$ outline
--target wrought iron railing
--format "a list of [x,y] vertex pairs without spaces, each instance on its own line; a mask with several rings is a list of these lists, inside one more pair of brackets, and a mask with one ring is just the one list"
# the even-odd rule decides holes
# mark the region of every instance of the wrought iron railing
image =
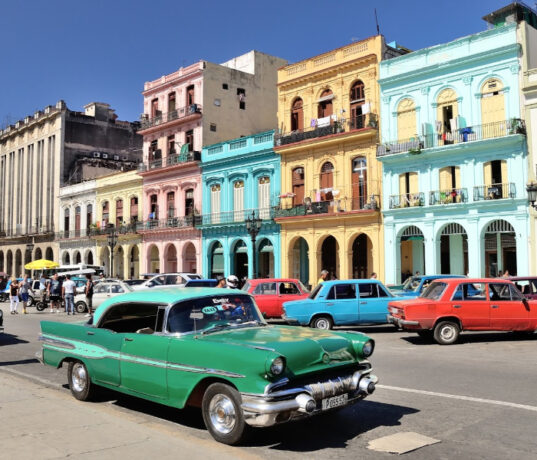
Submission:
[[201,216],[197,215],[189,215],[191,216],[175,217],[171,217],[163,219],[151,219],[138,223],[137,230],[140,232],[144,232],[165,229],[184,228],[193,227],[200,224],[201,220]]
[[423,149],[440,147],[450,145],[496,138],[517,134],[526,134],[526,129],[524,121],[520,119],[512,118],[514,119],[479,125],[460,128],[444,133],[438,133],[423,135],[417,135],[411,138],[383,143],[377,146],[377,157],[402,153],[420,154]]
[[495,183],[497,184],[483,185],[474,187],[473,192],[474,198],[473,196],[474,201],[475,201],[516,198],[516,189],[514,183]]
[[192,151],[176,154],[172,154],[162,157],[164,158],[157,159],[144,163],[140,163],[138,166],[138,171],[143,172],[150,170],[162,168],[184,163],[196,161],[201,161],[201,153],[198,151]]
[[449,189],[433,191],[429,192],[429,205],[445,205],[459,203],[466,203],[468,200],[468,194],[466,188],[452,188],[454,189]]
[[410,193],[398,195],[389,195],[389,209],[395,209],[411,207],[417,207],[425,205],[425,197],[423,192],[416,193]]
[[151,118],[142,118],[140,122],[141,124],[141,130],[147,129],[156,126],[160,125],[180,119],[191,115],[198,114],[202,113],[202,108],[201,104],[190,104],[190,105],[176,109],[166,113],[160,113]]
[[271,207],[266,208],[258,209],[247,209],[236,211],[230,211],[205,214],[198,216],[199,220],[199,225],[216,225],[236,223],[244,223],[255,211],[255,215],[263,220],[269,220],[273,218]]
[[376,114],[371,113],[348,119],[340,119],[321,121],[321,125],[317,124],[319,120],[312,120],[312,126],[303,129],[281,134],[274,134],[275,146],[285,145],[303,141],[351,131],[366,128],[376,129],[378,125]]

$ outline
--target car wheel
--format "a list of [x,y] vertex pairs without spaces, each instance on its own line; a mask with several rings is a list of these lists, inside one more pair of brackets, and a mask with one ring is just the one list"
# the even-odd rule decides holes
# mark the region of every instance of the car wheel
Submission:
[[30,307],[32,307],[34,305],[35,301],[33,297],[32,296],[28,296],[27,306]]
[[434,329],[434,338],[436,342],[442,345],[447,345],[455,343],[458,339],[460,333],[460,329],[457,323],[450,321],[442,321],[436,325]]
[[75,310],[76,308],[77,313],[84,313],[87,309],[86,303],[82,301],[78,301],[75,305]]
[[41,311],[45,310],[46,306],[45,302],[39,301],[36,303],[36,309],[37,311]]
[[228,385],[221,383],[214,383],[209,386],[204,394],[202,402],[202,414],[205,425],[209,432],[216,441],[229,445],[235,445],[244,439],[248,428],[244,420],[244,415],[241,406],[242,401],[240,395],[237,390]]
[[327,316],[318,316],[313,319],[310,324],[310,327],[324,330],[328,330],[332,329],[333,325],[333,322],[331,317]]
[[91,381],[89,373],[84,363],[77,361],[70,361],[68,368],[68,381],[71,392],[76,399],[82,401],[86,401],[91,400],[94,394],[94,386]]

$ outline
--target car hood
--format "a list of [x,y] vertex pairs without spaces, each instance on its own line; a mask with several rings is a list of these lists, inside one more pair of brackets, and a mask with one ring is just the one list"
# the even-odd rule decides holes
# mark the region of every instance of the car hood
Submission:
[[[353,346],[353,340],[345,336],[345,333],[335,333],[288,326],[270,326],[256,327],[214,333],[203,336],[197,338],[209,342],[220,342],[230,345],[245,346],[274,352],[285,357],[288,370],[296,375],[332,365],[356,362],[357,354]],[[361,342],[367,340],[366,336],[356,335],[356,339]]]

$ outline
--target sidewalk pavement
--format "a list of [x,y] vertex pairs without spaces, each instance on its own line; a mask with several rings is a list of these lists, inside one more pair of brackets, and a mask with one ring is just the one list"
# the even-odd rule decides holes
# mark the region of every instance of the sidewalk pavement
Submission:
[[104,403],[77,402],[66,390],[56,390],[0,371],[0,459],[57,459],[71,457],[79,459],[115,459],[121,458],[138,459],[156,458],[160,459],[199,458],[221,460],[258,458],[239,449],[220,444],[210,439],[199,439],[181,431],[180,425],[155,422],[143,417],[121,412]]

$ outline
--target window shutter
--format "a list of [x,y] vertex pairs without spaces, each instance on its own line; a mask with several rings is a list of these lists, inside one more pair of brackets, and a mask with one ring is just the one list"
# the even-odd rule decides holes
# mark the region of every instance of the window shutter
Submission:
[[409,193],[415,194],[419,192],[418,181],[418,173],[416,172],[413,172],[409,173]]
[[401,195],[407,193],[406,186],[406,174],[404,173],[399,175],[399,195]]
[[460,167],[456,166],[458,167],[455,167],[455,185],[457,189],[460,189],[461,187],[461,182]]
[[234,183],[234,220],[239,221],[243,220],[244,200],[244,183]]
[[490,186],[492,182],[492,167],[491,162],[487,162],[483,164],[484,178],[484,184],[488,186]]
[[214,187],[211,191],[211,212],[212,216],[211,217],[212,223],[219,223],[220,221],[220,214],[221,210],[220,205],[220,187]]
[[502,160],[501,163],[501,183],[508,183],[508,179],[507,162],[506,160]]

